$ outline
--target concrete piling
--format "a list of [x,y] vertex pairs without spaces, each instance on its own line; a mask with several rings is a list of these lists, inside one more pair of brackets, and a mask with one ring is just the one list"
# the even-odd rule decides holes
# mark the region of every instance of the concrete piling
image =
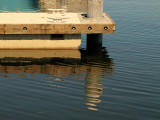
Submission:
[[87,17],[90,18],[103,17],[103,0],[88,0],[88,6]]
[[[88,0],[88,6],[87,17],[90,18],[98,18],[103,17],[103,0]],[[87,49],[97,49],[102,48],[102,34],[87,34]]]

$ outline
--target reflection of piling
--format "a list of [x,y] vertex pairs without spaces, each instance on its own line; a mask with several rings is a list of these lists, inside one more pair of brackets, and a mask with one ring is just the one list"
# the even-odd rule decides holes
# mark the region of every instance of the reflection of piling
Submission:
[[85,51],[83,51],[87,53],[83,53],[87,57],[82,57],[83,59],[88,65],[87,73],[85,78],[86,82],[85,87],[85,93],[86,97],[85,97],[87,108],[91,110],[98,110],[98,103],[101,103],[101,99],[100,98],[102,94],[103,90],[102,86],[103,86],[101,82],[102,82],[102,80],[103,76],[110,77],[113,75],[113,66],[112,59],[110,59],[108,55],[106,50],[103,48],[95,51],[94,52],[89,50]]
[[[77,77],[84,77],[86,82],[85,85],[85,102],[86,104],[88,109],[93,110],[98,110],[97,105],[97,104],[102,102],[101,101],[100,97],[102,94],[103,89],[101,83],[103,76],[110,77],[113,75],[114,65],[112,61],[112,60],[107,53],[106,49],[102,49],[94,52],[92,51],[81,50],[80,52],[77,50],[46,50],[48,51],[40,50],[6,50],[0,51],[0,73],[15,73],[20,75],[17,76],[21,77],[24,77],[23,73],[34,74],[36,73],[47,74],[50,76],[48,81],[63,81],[68,80],[64,78],[69,78],[80,79]],[[0,74],[0,77],[8,77],[3,75]],[[50,82],[49,85],[52,85],[52,82]],[[81,76],[81,75],[85,75],[86,76]]]
[[101,72],[103,71],[98,71],[97,73],[93,72],[96,71],[96,68],[92,67],[93,68],[89,71],[88,72],[86,76],[85,92],[86,97],[85,101],[86,99],[86,105],[88,105],[88,109],[93,110],[99,110],[94,106],[98,106],[95,104],[100,103],[101,103],[101,100],[98,98],[101,96],[103,88],[100,86],[102,86],[101,82],[102,78],[102,74]]

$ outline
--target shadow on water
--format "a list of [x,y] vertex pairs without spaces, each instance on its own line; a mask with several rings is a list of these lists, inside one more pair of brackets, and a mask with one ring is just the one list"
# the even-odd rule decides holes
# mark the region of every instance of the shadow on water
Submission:
[[[54,80],[59,81],[65,81],[65,78],[70,78],[71,76],[69,75],[64,77],[64,74],[59,74],[62,73],[68,73],[76,76],[77,74],[81,73],[85,75],[84,77],[85,81],[85,99],[88,109],[93,110],[99,110],[95,107],[97,106],[96,104],[101,102],[100,97],[102,93],[103,89],[102,83],[101,83],[103,76],[105,76],[109,77],[113,75],[114,64],[111,58],[110,59],[106,49],[107,48],[103,48],[103,49],[96,51],[92,52],[87,50],[80,49],[82,50],[20,50],[22,51],[16,50],[0,50],[0,73],[7,73],[7,75],[14,73],[19,74],[19,77],[25,76],[22,74],[33,74],[38,73],[43,74],[47,74],[50,76],[57,76],[59,77]],[[7,77],[6,75],[0,74],[0,77]],[[50,82],[48,85],[52,85]]]
[[31,2],[31,4],[32,8],[36,8],[39,9],[39,5],[38,0],[30,0]]

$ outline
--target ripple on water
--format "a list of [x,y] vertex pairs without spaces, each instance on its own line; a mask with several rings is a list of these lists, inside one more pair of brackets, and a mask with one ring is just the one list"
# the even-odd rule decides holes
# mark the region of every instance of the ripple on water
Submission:
[[[61,120],[68,119],[81,119],[86,120],[90,119],[95,120],[99,119],[104,120],[108,119],[111,120],[153,120],[159,120],[160,116],[160,83],[159,79],[160,77],[159,72],[160,68],[159,57],[160,52],[159,47],[160,37],[159,32],[160,18],[159,14],[160,8],[160,4],[159,0],[128,1],[124,0],[116,1],[118,0],[108,1],[104,1],[104,11],[109,13],[110,16],[115,20],[117,27],[116,34],[112,35],[104,35],[103,40],[103,44],[107,49],[97,52],[90,52],[81,50],[80,58],[76,59],[68,59],[64,58],[58,59],[48,59],[47,57],[46,63],[41,62],[42,60],[25,63],[21,61],[19,64],[0,63],[0,118],[5,120],[16,119],[21,119],[25,120],[32,119],[49,119],[57,119]],[[5,5],[2,1],[0,5],[0,10],[13,11],[19,10],[32,11],[37,11],[37,7],[29,1],[30,5],[26,3],[25,6],[16,4],[10,4],[15,8],[9,7],[3,8],[2,6],[9,5],[8,2],[16,2],[7,0]],[[69,10],[67,4],[62,0],[63,7]],[[85,39],[83,39],[81,43],[85,44]],[[76,9],[72,4],[72,8]],[[26,0],[23,0],[23,5]]]

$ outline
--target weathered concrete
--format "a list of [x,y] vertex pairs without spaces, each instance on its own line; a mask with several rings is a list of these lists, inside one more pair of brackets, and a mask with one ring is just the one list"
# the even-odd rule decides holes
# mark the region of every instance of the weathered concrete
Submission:
[[87,10],[87,0],[39,0],[39,4],[42,12],[45,12],[49,10],[47,9],[63,9],[68,12],[85,12],[86,14]]
[[81,59],[81,54],[79,50],[0,50],[0,58],[7,58],[5,57],[10,58],[39,58],[37,59],[42,58],[68,58]]
[[103,17],[103,0],[88,0],[88,6],[87,17],[90,18]]
[[[44,11],[48,11],[44,13],[0,13],[0,19],[1,17],[0,24],[0,49],[78,49],[81,43],[81,34],[85,33],[86,34],[90,34],[86,36],[88,40],[87,45],[92,47],[97,46],[101,46],[102,42],[102,34],[98,33],[115,33],[115,23],[107,14],[103,13],[103,0],[39,0],[40,8]],[[76,13],[72,12],[80,12],[87,13],[87,17],[86,14]],[[88,8],[88,13],[87,10],[87,6]],[[48,9],[53,9],[49,10]]]
[[81,43],[81,35],[0,35],[0,49],[78,49]]

